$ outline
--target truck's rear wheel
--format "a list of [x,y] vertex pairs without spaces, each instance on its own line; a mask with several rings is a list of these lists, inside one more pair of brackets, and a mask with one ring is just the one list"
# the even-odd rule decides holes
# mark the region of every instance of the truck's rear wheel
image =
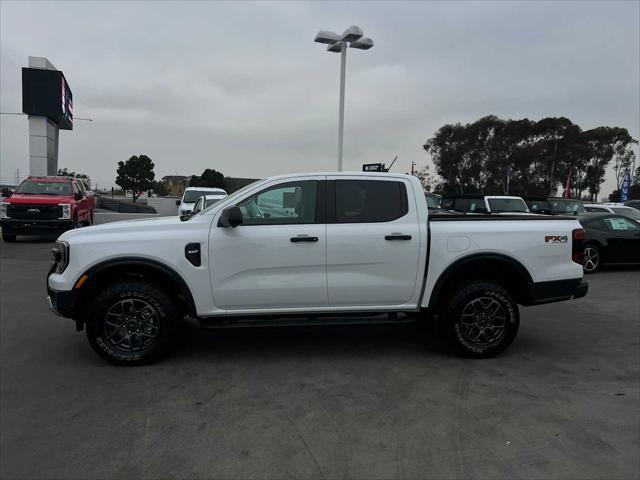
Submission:
[[87,337],[94,350],[101,356],[112,363],[119,365],[136,365],[148,363],[156,359],[167,347],[171,325],[179,316],[178,310],[172,298],[156,286],[136,281],[122,281],[108,287],[100,293],[89,307],[90,316],[87,322]]
[[490,358],[504,351],[515,339],[519,326],[519,313],[517,304],[508,291],[499,284],[489,281],[474,281],[464,286],[450,297],[443,306],[439,314],[439,329],[445,339],[455,350],[463,355],[476,358]]

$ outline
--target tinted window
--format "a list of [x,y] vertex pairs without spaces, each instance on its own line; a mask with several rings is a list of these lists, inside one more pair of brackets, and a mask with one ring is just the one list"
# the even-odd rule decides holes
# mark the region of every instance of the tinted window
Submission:
[[616,213],[625,217],[637,220],[640,220],[640,211],[632,208],[628,208],[612,207],[612,210]]
[[244,200],[238,204],[243,215],[243,225],[295,224],[308,224],[315,223],[316,211],[317,181],[301,181],[285,183],[273,186],[261,191]]
[[585,226],[588,228],[607,232],[609,229],[608,225],[602,220],[593,220],[595,221],[585,222]]
[[586,211],[589,212],[607,212],[609,211],[605,208],[601,207],[585,206]]
[[404,216],[408,211],[408,204],[405,185],[401,182],[389,181],[355,180],[337,180],[336,185],[336,223],[366,223],[389,222]]

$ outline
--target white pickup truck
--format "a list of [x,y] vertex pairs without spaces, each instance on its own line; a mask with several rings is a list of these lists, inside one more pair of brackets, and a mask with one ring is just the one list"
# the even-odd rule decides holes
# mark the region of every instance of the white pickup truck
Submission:
[[440,333],[461,353],[473,357],[491,357],[505,350],[515,338],[519,325],[519,305],[530,305],[584,297],[588,287],[582,278],[584,232],[576,219],[555,216],[441,215],[430,218],[421,184],[414,176],[390,173],[316,173],[272,177],[247,186],[192,217],[170,217],[111,223],[67,232],[60,236],[53,249],[54,261],[47,279],[49,305],[58,314],[75,320],[78,331],[85,327],[90,344],[102,357],[116,364],[140,364],[158,357],[168,345],[172,328],[187,316],[197,318],[203,326],[222,328],[251,325],[308,324],[423,320],[435,320]]

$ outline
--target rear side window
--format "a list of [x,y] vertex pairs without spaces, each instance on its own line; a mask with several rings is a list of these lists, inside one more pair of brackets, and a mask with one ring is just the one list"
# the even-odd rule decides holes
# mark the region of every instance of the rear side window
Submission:
[[403,182],[389,181],[355,180],[336,180],[336,223],[370,223],[389,222],[402,217],[408,212],[408,204],[406,188]]

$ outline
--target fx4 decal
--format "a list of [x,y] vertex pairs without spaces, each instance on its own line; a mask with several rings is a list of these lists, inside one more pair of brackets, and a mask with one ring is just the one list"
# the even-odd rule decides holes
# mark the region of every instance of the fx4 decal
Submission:
[[548,235],[546,236],[545,237],[545,243],[567,243],[568,241],[568,236],[564,235]]

